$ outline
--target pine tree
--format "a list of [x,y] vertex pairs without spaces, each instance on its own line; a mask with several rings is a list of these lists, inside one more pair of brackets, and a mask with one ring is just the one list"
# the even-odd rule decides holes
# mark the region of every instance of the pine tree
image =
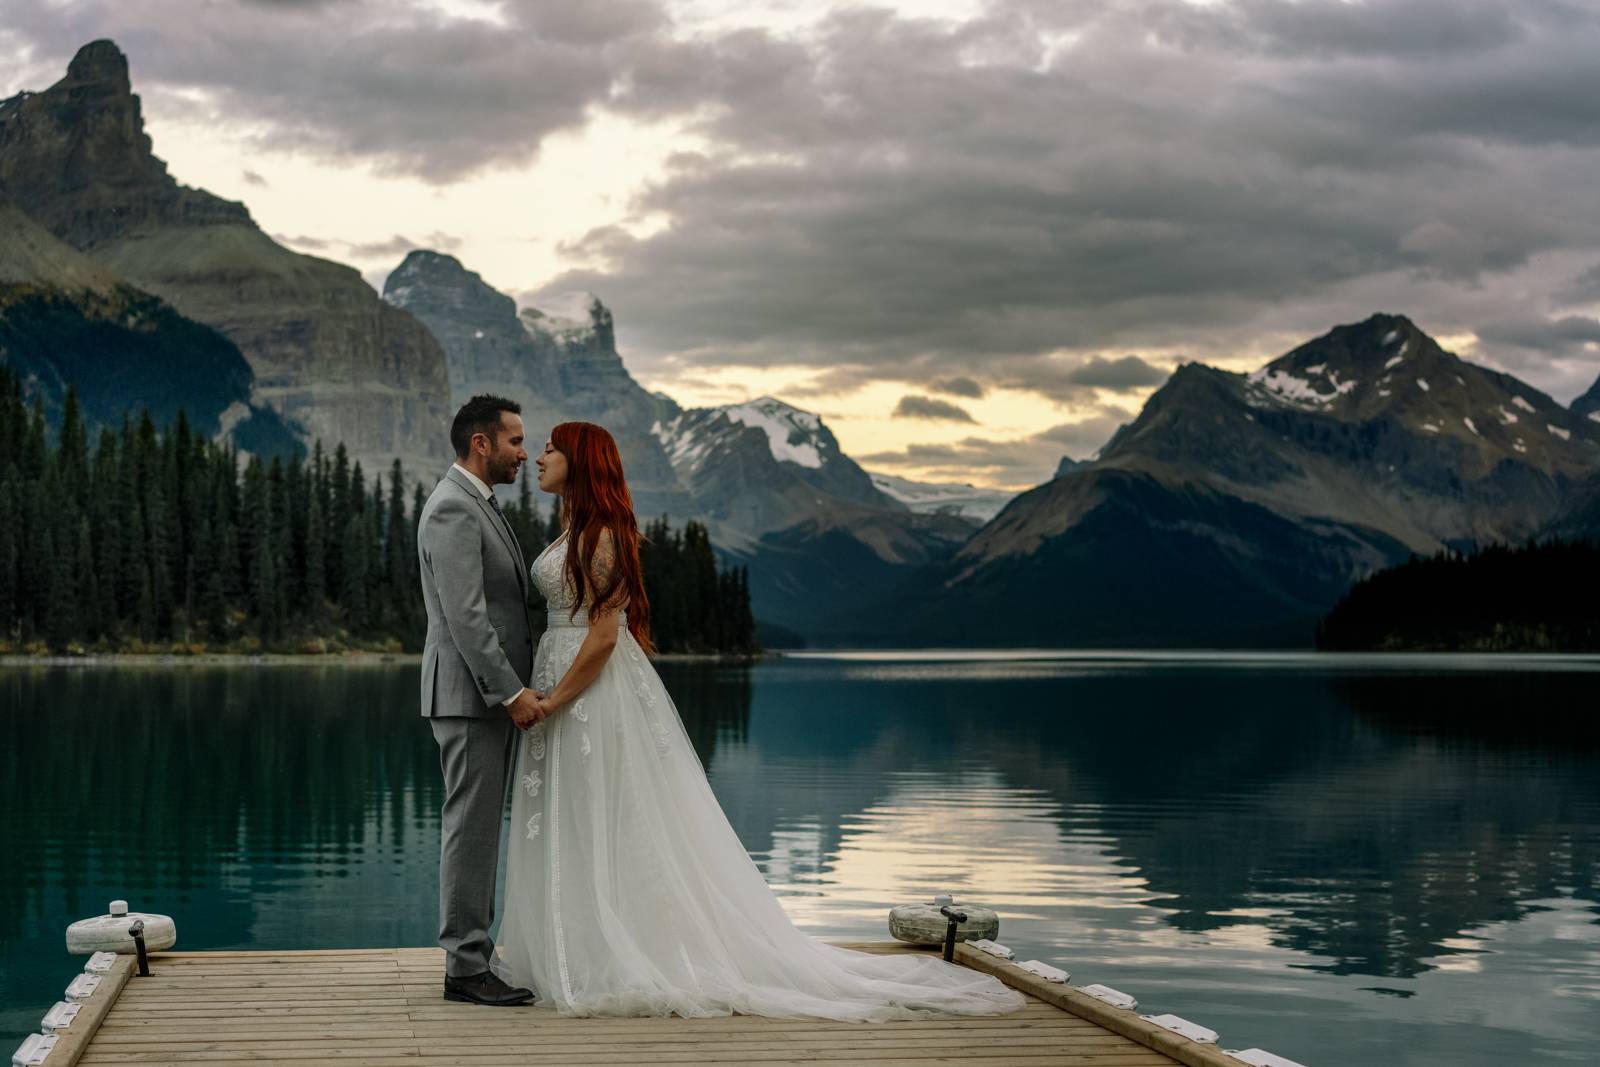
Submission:
[[343,561],[343,582],[340,592],[340,600],[345,611],[347,627],[353,631],[362,631],[365,627],[368,611],[367,590],[369,559],[366,524],[360,514],[353,513],[348,518],[343,532],[341,554]]
[[94,642],[101,636],[105,620],[101,614],[101,603],[98,577],[94,563],[94,554],[90,520],[85,516],[79,519],[72,579],[77,583],[71,595],[79,611],[73,634],[87,642]]
[[[77,632],[77,603],[72,573],[73,555],[68,546],[76,540],[65,537],[68,518],[59,509],[46,512],[39,549],[44,577],[41,593],[40,620],[45,641],[54,650],[63,650]],[[53,496],[53,489],[45,491],[46,500]]]
[[[0,508],[0,642],[12,640],[17,633],[20,598],[18,567],[21,557],[17,510],[10,506]],[[7,462],[0,480],[0,500],[11,502],[21,499],[23,493],[20,474],[14,463]],[[0,440],[8,432],[0,427]]]
[[397,458],[392,464],[384,531],[385,543],[384,558],[389,616],[400,630],[408,632],[415,627],[416,610],[420,600],[415,559],[415,543],[405,509],[404,480],[401,462]]
[[309,496],[305,559],[305,608],[308,622],[315,626],[324,619],[326,608],[326,592],[325,579],[327,535],[322,507],[318,494],[313,491]]
[[63,481],[74,492],[81,493],[87,489],[89,481],[89,470],[87,448],[87,432],[82,419],[76,387],[69,384],[64,402],[57,457],[57,466]]
[[352,510],[350,495],[350,473],[348,452],[341,442],[336,448],[329,478],[326,518],[331,535],[327,544],[328,572],[325,586],[342,604],[345,585],[344,538]]
[[[204,640],[221,645],[242,633],[254,633],[269,645],[282,639],[294,618],[315,632],[327,624],[330,606],[352,633],[416,645],[421,596],[415,560],[416,529],[429,494],[421,483],[414,484],[408,513],[401,464],[371,483],[341,445],[330,460],[319,443],[308,460],[251,458],[242,467],[236,446],[205,442],[180,411],[167,432],[158,432],[148,412],[124,418],[119,432],[103,427],[92,453],[77,396],[69,392],[57,433],[48,438],[41,404],[25,404],[17,377],[0,366],[0,494],[9,506],[0,510],[0,642],[25,644],[41,637],[56,649],[73,642],[170,641],[181,619],[183,641]],[[706,526],[692,521],[675,530],[664,516],[645,525],[639,551],[661,649],[748,650],[754,643],[747,568],[719,567]],[[515,504],[505,513],[528,558],[561,533],[559,501],[541,515],[525,470]],[[1525,626],[1530,641],[1563,640],[1559,626]]]

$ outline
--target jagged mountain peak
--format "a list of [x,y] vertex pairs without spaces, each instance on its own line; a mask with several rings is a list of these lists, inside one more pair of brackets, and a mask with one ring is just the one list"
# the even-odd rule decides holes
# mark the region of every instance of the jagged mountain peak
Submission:
[[[905,505],[873,484],[871,477],[843,452],[835,436],[819,416],[767,395],[740,403],[684,410],[652,427],[685,484],[699,486],[701,499],[711,501],[709,512],[748,532],[779,527],[797,519],[808,508],[824,505],[816,490],[837,501],[904,512]],[[723,499],[742,492],[741,483],[785,487],[786,501],[772,513],[755,514],[745,502]],[[785,517],[781,523],[775,517],[780,511]]]
[[457,257],[436,250],[419,248],[411,250],[389,276],[390,280],[412,276],[443,280],[456,276],[479,279],[476,273],[468,271]]
[[128,59],[119,47],[111,39],[98,39],[82,46],[69,63],[66,76],[57,86],[99,86],[121,94],[131,94]]
[[719,413],[732,423],[761,430],[765,434],[772,457],[777,461],[814,469],[822,468],[830,456],[839,454],[838,442],[817,414],[806,411],[773,397],[765,395],[742,403],[719,406],[709,410]]
[[455,307],[481,305],[489,310],[483,317],[496,317],[513,323],[515,319],[515,302],[488,285],[478,273],[468,270],[455,256],[431,250],[419,249],[410,251],[384,282],[383,300],[396,307],[413,311],[424,305],[443,302]]
[[131,91],[127,58],[111,40],[96,40],[78,50],[63,78],[40,93],[19,93],[0,106],[0,186],[7,189],[20,208],[62,240],[84,252],[154,226],[253,225],[245,205],[179,184],[155,154],[143,120],[139,96]]
[[1487,465],[1505,459],[1531,463],[1546,470],[1581,468],[1591,462],[1600,438],[1600,422],[1587,424],[1545,394],[1512,376],[1464,360],[1443,348],[1405,316],[1379,314],[1357,324],[1339,326],[1245,376],[1245,401],[1257,410],[1291,410],[1328,416],[1347,422],[1395,421],[1419,433],[1452,439],[1473,449]]
[[129,61],[112,41],[100,39],[80,49],[59,81],[42,91],[15,96],[0,112],[0,184],[28,218],[114,276],[163,301],[183,317],[214,328],[236,346],[261,389],[250,401],[268,403],[284,418],[329,445],[343,440],[364,463],[385,468],[398,455],[413,470],[431,469],[447,455],[437,431],[449,395],[443,354],[429,332],[407,314],[384,305],[352,267],[285,249],[259,230],[244,205],[178,183],[155,153],[143,119],[141,100],[129,84]]
[[809,467],[820,466],[829,451],[838,451],[837,441],[825,427],[819,415],[803,410],[771,396],[763,396],[741,404],[728,406],[723,409],[731,420],[763,430],[767,435],[775,458]]
[[[1409,319],[1402,315],[1376,314],[1361,323],[1338,326],[1248,374],[1246,379],[1256,401],[1334,412],[1385,405],[1381,401],[1396,394],[1395,381],[1441,371],[1456,373],[1463,362],[1443,349]],[[1425,391],[1432,387],[1425,383],[1418,387]]]

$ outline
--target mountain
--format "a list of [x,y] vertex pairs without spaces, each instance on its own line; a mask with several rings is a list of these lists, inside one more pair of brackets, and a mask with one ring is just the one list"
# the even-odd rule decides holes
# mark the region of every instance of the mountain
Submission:
[[629,374],[616,347],[612,312],[591,294],[569,294],[544,308],[518,308],[510,297],[495,290],[453,256],[419,249],[408,254],[385,282],[383,300],[418,317],[441,343],[448,367],[452,409],[476,393],[489,392],[507,396],[521,404],[531,450],[541,447],[551,427],[562,421],[591,421],[605,426],[615,436],[640,517],[665,514],[682,519],[693,512],[691,501],[650,427],[664,414],[676,412],[676,405],[644,390]]
[[763,621],[815,639],[829,604],[882,593],[905,575],[945,558],[973,531],[973,522],[945,513],[920,514],[885,492],[846,454],[820,417],[769,397],[733,405],[685,410],[668,396],[648,392],[631,377],[616,347],[614,317],[602,301],[588,293],[561,294],[522,309],[455,258],[435,251],[410,252],[386,281],[383,300],[418,317],[438,339],[446,355],[453,403],[482,390],[507,395],[522,404],[530,438],[542,443],[551,425],[571,418],[598,422],[616,436],[640,519],[661,514],[704,522],[724,560],[749,566],[754,612]]
[[168,423],[181,407],[187,410],[194,428],[205,436],[228,439],[248,452],[289,455],[298,449],[297,433],[274,412],[252,405],[253,375],[239,349],[216,331],[185,318],[156,297],[133,288],[45,230],[0,193],[0,360],[21,377],[27,398],[40,400],[51,423],[59,416],[69,384],[77,386],[83,414],[90,425],[117,426],[125,413],[147,407],[158,426]]
[[1193,363],[1181,366],[1091,463],[1017,497],[918,589],[901,592],[888,614],[907,621],[899,640],[949,641],[969,629],[976,640],[1044,644],[1308,645],[1314,623],[1353,580],[1415,552],[1532,537],[1575,505],[1600,462],[1600,425],[1577,416],[1516,378],[1460,360],[1402,316],[1376,315],[1361,324],[1339,327],[1245,376]]
[[1569,409],[1574,415],[1584,417],[1600,424],[1600,378],[1597,379],[1587,391],[1572,402]]
[[397,454],[418,477],[446,461],[449,390],[443,353],[426,328],[408,314],[384,304],[353,268],[287,250],[259,231],[245,206],[175,182],[144,132],[140,100],[131,90],[127,60],[114,43],[102,39],[79,49],[63,79],[40,93],[25,92],[0,103],[0,185],[24,213],[98,267],[171,305],[180,315],[216,329],[239,349],[254,375],[253,400],[302,427],[305,437],[344,443],[370,471],[385,469]]
[[[868,472],[873,484],[881,492],[915,512],[929,514],[946,514],[969,520],[977,527],[995,516],[1004,505],[1016,496],[1016,492],[983,488],[961,483],[926,483],[879,472]],[[1064,458],[1063,463],[1072,462]]]
[[749,566],[752,604],[758,618],[821,643],[835,642],[829,621],[840,604],[860,604],[882,595],[906,578],[948,557],[972,532],[972,522],[948,513],[917,513],[875,485],[871,476],[845,454],[821,417],[768,396],[745,403],[687,410],[654,429],[726,557]]
[[693,495],[700,513],[743,541],[815,517],[819,508],[856,505],[875,510],[909,510],[874,486],[870,476],[842,452],[836,439],[819,417],[767,396],[744,403],[682,411],[652,428],[680,479]]

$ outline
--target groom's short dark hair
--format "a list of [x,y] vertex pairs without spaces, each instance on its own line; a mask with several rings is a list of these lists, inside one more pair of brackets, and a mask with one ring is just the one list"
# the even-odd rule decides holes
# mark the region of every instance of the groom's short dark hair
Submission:
[[521,415],[520,405],[508,399],[490,394],[480,394],[473,397],[460,408],[454,418],[450,432],[450,439],[457,458],[464,459],[470,455],[472,437],[479,433],[487,434],[492,444],[496,442],[496,436],[501,425],[502,411]]

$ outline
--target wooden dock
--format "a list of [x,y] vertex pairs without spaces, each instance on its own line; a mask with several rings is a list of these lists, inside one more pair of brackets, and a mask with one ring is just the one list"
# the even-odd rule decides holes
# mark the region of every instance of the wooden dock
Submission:
[[[539,1008],[494,1009],[442,1000],[443,955],[439,949],[158,953],[151,957],[152,976],[136,977],[132,956],[121,956],[48,1058],[46,1067],[135,1063],[185,1065],[259,1063],[353,1067],[415,1067],[419,1065],[690,1064],[763,1064],[896,1065],[973,1063],[988,1067],[1168,1067],[1242,1067],[1214,1046],[1200,1045],[1062,985],[1050,983],[961,944],[957,962],[991,973],[1029,996],[1026,1009],[1000,1018],[943,1018],[876,1024],[775,1020],[747,1016],[694,1020],[674,1018],[570,1019]],[[882,952],[917,951],[891,941],[848,947]]]

